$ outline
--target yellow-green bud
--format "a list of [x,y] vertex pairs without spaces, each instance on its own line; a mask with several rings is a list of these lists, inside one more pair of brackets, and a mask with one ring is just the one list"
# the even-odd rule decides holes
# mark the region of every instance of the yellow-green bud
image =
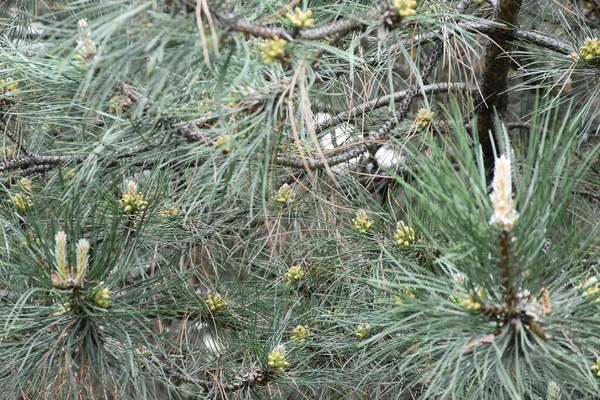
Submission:
[[20,178],[20,186],[23,191],[29,194],[31,194],[32,190],[32,180],[26,178],[22,178],[21,180]]
[[600,56],[600,42],[598,38],[589,39],[589,38],[585,40],[584,45],[580,48],[581,56],[585,61],[589,61],[596,57]]
[[109,308],[111,306],[110,295],[109,289],[107,287],[103,287],[104,283],[100,282],[97,287],[93,289],[92,294],[92,299],[95,304],[99,307],[105,308]]
[[473,291],[467,295],[467,298],[460,299],[459,301],[467,311],[477,311],[481,309],[482,305],[480,301],[485,295],[484,288],[480,288],[473,292]]
[[164,218],[171,218],[177,216],[179,213],[178,209],[175,207],[169,207],[158,212],[159,217]]
[[287,41],[276,36],[274,38],[263,43],[260,47],[261,54],[261,59],[263,63],[268,64],[272,63],[274,60],[283,58],[285,51],[285,46],[287,45]]
[[303,268],[299,266],[294,266],[289,268],[285,275],[287,279],[287,285],[292,285],[302,280],[305,276],[305,272]]
[[416,241],[415,233],[413,229],[405,225],[403,221],[399,221],[397,224],[397,229],[395,234],[394,239],[399,247],[405,249],[407,248]]
[[290,204],[294,202],[295,200],[296,194],[290,186],[286,183],[279,188],[275,197],[276,201],[282,204]]
[[144,210],[148,206],[149,202],[145,200],[142,192],[137,192],[137,184],[133,181],[129,181],[127,185],[128,188],[126,192],[122,194],[122,198],[119,201],[120,206],[123,207],[124,212],[128,214],[133,213]]
[[358,325],[356,331],[355,336],[359,339],[365,339],[369,337],[371,333],[370,332],[371,328],[370,325]]
[[414,299],[416,298],[416,294],[414,292],[414,288],[408,289],[410,288],[405,288],[401,290],[401,294],[399,295],[394,295],[395,303],[397,305],[401,305],[403,302],[403,298],[409,297],[408,298]]
[[17,91],[20,82],[13,82],[13,80],[10,76],[5,79],[0,79],[0,93],[10,95],[13,94],[9,92],[13,92]]
[[308,325],[297,325],[293,330],[293,335],[291,339],[293,342],[298,343],[303,343],[305,342],[307,337],[311,336],[312,334],[309,329]]
[[287,361],[285,357],[285,349],[283,346],[279,346],[272,351],[268,356],[267,364],[269,368],[273,370],[279,372],[283,372],[289,365],[290,367],[290,362]]
[[421,108],[418,113],[416,119],[416,123],[418,127],[423,129],[428,128],[435,115],[435,113],[427,109],[423,108]]
[[222,310],[228,307],[228,304],[219,293],[215,292],[216,293],[209,294],[206,301],[211,311],[215,312],[218,311]]
[[415,0],[392,0],[392,4],[394,8],[398,13],[401,17],[405,17],[412,16],[416,14],[416,10],[417,4]]
[[297,6],[293,14],[289,13],[285,16],[293,25],[296,29],[306,28],[314,26],[314,19],[311,18],[312,14],[311,9],[304,12]]
[[231,149],[231,145],[232,139],[231,135],[225,135],[223,136],[219,136],[215,142],[213,142],[213,146],[217,149],[221,149],[224,154],[230,153]]
[[18,193],[12,196],[9,198],[8,203],[15,207],[18,211],[23,212],[31,208],[35,205],[29,196]]
[[364,234],[368,232],[372,228],[373,222],[368,216],[364,210],[359,210],[356,215],[356,217],[352,221],[352,226],[354,231]]
[[583,286],[584,292],[584,296],[591,296],[596,297],[596,301],[600,302],[600,289],[599,284],[597,278],[593,277],[591,277],[584,282]]
[[595,372],[598,377],[600,377],[600,359],[599,357],[596,361],[596,364],[591,367],[590,369],[594,372]]

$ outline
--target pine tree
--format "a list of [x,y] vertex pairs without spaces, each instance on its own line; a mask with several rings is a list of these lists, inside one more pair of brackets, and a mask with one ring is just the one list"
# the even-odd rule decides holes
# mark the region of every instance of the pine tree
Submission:
[[0,196],[0,398],[13,399],[595,399],[600,391],[600,243],[599,237],[600,166],[597,145],[600,7],[599,1],[509,0],[257,1],[158,0],[22,1],[2,3],[0,34]]

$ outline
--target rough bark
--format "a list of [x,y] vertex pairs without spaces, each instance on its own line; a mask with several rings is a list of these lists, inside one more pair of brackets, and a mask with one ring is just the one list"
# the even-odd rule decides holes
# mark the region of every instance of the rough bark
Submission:
[[[477,123],[479,138],[482,147],[486,169],[489,172],[493,171],[494,161],[493,147],[497,145],[500,133],[496,132],[495,121],[496,112],[501,119],[506,112],[508,100],[507,94],[509,69],[511,60],[508,54],[512,48],[508,40],[513,34],[506,35],[506,28],[498,28],[490,32],[484,55],[480,97],[476,103]],[[494,22],[504,23],[509,27],[516,27],[521,6],[523,0],[500,0],[497,5],[494,16]]]

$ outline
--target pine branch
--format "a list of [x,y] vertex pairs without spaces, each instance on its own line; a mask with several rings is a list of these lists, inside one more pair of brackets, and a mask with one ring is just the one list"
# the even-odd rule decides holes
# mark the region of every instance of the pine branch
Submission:
[[255,37],[271,39],[275,37],[283,38],[287,40],[292,40],[296,39],[305,40],[321,40],[330,36],[345,35],[353,31],[364,29],[367,25],[364,20],[379,20],[383,16],[394,17],[394,23],[400,20],[392,7],[386,2],[380,2],[379,4],[371,8],[364,13],[353,18],[344,18],[323,26],[304,30],[288,30],[276,27],[267,27],[251,23],[240,18],[235,13],[214,13],[217,19],[231,29],[239,32],[249,34]]
[[[413,84],[406,92],[394,115],[385,122],[377,131],[373,132],[364,140],[358,141],[345,146],[345,149],[336,154],[329,155],[319,159],[315,158],[304,159],[300,157],[289,155],[279,155],[274,161],[279,165],[297,168],[304,168],[307,166],[312,169],[318,168],[322,168],[326,165],[333,166],[353,159],[370,150],[375,150],[382,145],[381,142],[389,140],[392,130],[396,127],[397,123],[403,120],[418,92],[419,88],[417,84]],[[437,62],[443,54],[444,42],[438,39],[421,72],[421,78],[424,82],[433,71]],[[470,3],[470,0],[463,0],[456,7],[457,12],[464,11]]]
[[84,156],[73,156],[69,155],[59,156],[54,155],[52,156],[47,156],[34,154],[29,156],[20,157],[0,163],[0,172],[20,169],[24,170],[31,167],[50,166],[54,167],[62,162],[67,162],[75,160],[79,161],[84,159]]
[[[363,114],[389,105],[392,101],[397,102],[405,98],[408,94],[410,90],[403,90],[390,95],[383,96],[379,98],[356,106],[351,109],[329,117],[321,123],[315,125],[315,129],[318,131],[334,126],[340,123],[346,122],[350,119],[355,119],[355,114],[363,115]],[[416,95],[419,96],[427,94],[433,94],[444,93],[452,91],[463,91],[467,89],[467,85],[463,83],[434,83],[422,87]]]
[[255,386],[263,385],[267,383],[269,378],[268,371],[258,368],[246,374],[240,376],[238,380],[230,383],[223,383],[194,378],[183,374],[167,366],[155,356],[150,356],[149,361],[160,368],[163,372],[171,381],[177,385],[186,384],[197,387],[207,393],[217,391],[223,393],[231,393],[242,390],[251,388]]
[[[505,40],[518,40],[525,41],[540,47],[546,48],[561,54],[569,55],[573,50],[572,46],[552,37],[542,33],[514,28],[494,22],[461,22],[457,24],[459,28],[470,32],[487,35],[493,32],[498,35],[504,36]],[[420,35],[411,40],[412,45],[426,42],[439,37],[441,30],[431,32]]]

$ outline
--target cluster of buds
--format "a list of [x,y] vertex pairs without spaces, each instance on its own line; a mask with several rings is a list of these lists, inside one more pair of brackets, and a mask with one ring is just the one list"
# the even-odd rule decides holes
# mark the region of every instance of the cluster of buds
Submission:
[[268,367],[274,371],[279,372],[283,372],[289,365],[290,367],[290,362],[287,361],[285,357],[285,349],[283,346],[279,346],[269,353],[267,363]]
[[79,39],[77,43],[77,51],[74,57],[74,60],[78,66],[84,69],[86,68],[88,61],[93,60],[97,54],[98,50],[96,43],[90,38],[91,34],[91,28],[88,23],[86,19],[80,19],[78,22],[79,35]]
[[585,61],[589,61],[595,58],[600,56],[600,42],[598,38],[589,39],[589,38],[585,40],[584,45],[580,48],[580,52],[582,57]]
[[600,289],[599,284],[597,278],[593,277],[591,277],[584,282],[583,286],[584,292],[584,296],[592,296],[596,297],[596,301],[600,302]]
[[209,306],[210,310],[214,312],[222,310],[228,307],[228,303],[223,299],[222,295],[216,292],[208,295],[206,302]]
[[151,357],[151,353],[149,349],[146,347],[142,345],[141,345],[137,347],[136,346],[136,351],[141,357],[145,358],[149,358]]
[[4,159],[12,158],[15,154],[15,148],[12,146],[4,146],[0,148],[0,157]]
[[159,211],[159,213],[158,214],[160,218],[171,218],[176,216],[179,214],[179,210],[175,207],[170,207]]
[[215,142],[213,142],[213,146],[217,149],[219,149],[225,154],[229,153],[231,150],[231,145],[232,139],[231,135],[221,135],[223,136],[219,136]]
[[128,97],[120,95],[114,95],[109,101],[107,112],[110,114],[120,114],[126,112],[132,104],[132,100]]
[[290,186],[286,183],[279,188],[275,197],[276,201],[282,204],[289,204],[294,202],[295,200],[296,194]]
[[38,236],[34,233],[30,231],[28,231],[23,239],[18,246],[22,248],[27,246],[28,245],[38,246],[41,245],[41,241]]
[[484,288],[480,288],[473,292],[469,293],[466,298],[459,300],[460,304],[468,311],[476,311],[482,308],[482,303],[478,300],[483,298],[485,293]]
[[137,192],[137,184],[133,181],[129,181],[127,184],[127,192],[123,193],[120,201],[119,199],[119,205],[123,208],[125,213],[133,213],[144,210],[148,206],[149,202],[145,200],[142,192]]
[[291,339],[291,340],[296,343],[304,343],[308,337],[312,335],[311,331],[309,329],[308,325],[297,325],[293,330],[293,335]]
[[100,282],[92,291],[92,299],[95,304],[99,307],[104,308],[109,308],[111,304],[110,297],[110,293],[108,288],[104,286],[104,282]]
[[594,372],[595,372],[598,377],[600,377],[600,359],[599,357],[596,361],[596,364],[591,367],[590,369]]
[[263,43],[260,47],[261,54],[261,59],[263,63],[267,64],[271,64],[275,60],[283,58],[285,51],[285,46],[287,45],[287,41],[278,37],[279,36],[274,36],[274,38]]
[[287,279],[287,285],[292,285],[302,280],[305,276],[305,272],[303,268],[299,266],[294,266],[289,268],[285,275]]
[[401,290],[401,294],[399,295],[394,295],[395,303],[397,305],[401,305],[403,302],[403,298],[408,298],[415,299],[416,295],[413,290],[415,289],[413,289],[405,288]]
[[300,29],[303,28],[308,28],[314,26],[314,19],[312,19],[312,11],[308,9],[305,13],[298,7],[296,7],[294,13],[295,14],[287,13],[286,18],[293,24],[294,28]]
[[[85,289],[85,279],[88,272],[88,254],[90,246],[86,239],[80,239],[77,244],[76,251],[76,260],[75,267],[69,267],[67,263],[67,234],[63,231],[59,231],[55,236],[55,270],[50,273],[51,279],[54,285],[60,288],[81,289]],[[111,305],[110,292],[103,282],[99,282],[91,291],[88,299],[101,308],[109,308]],[[72,300],[64,303],[54,315],[60,315],[71,310],[72,304]]]
[[5,79],[0,79],[0,94],[5,95],[10,95],[14,94],[17,90],[19,85],[19,82],[13,82],[13,80],[10,76]]
[[370,219],[364,210],[360,210],[356,213],[356,217],[352,219],[352,226],[354,231],[364,234],[368,232],[371,228],[374,222]]
[[75,268],[70,268],[67,264],[67,234],[63,231],[59,231],[55,236],[55,272],[51,273],[52,282],[60,287],[77,286],[81,287],[85,281],[85,277],[87,273],[88,263],[89,242],[85,239],[80,239],[77,244],[76,255],[76,263]]
[[34,203],[28,195],[18,193],[13,195],[9,197],[8,203],[12,205],[16,210],[20,212],[24,212],[33,207]]
[[399,221],[397,224],[397,230],[394,236],[394,239],[399,247],[404,249],[409,248],[411,244],[415,243],[416,239],[414,230],[410,227],[405,225],[403,221]]
[[415,121],[417,125],[417,127],[424,129],[428,128],[435,115],[435,113],[427,109],[423,108],[421,108],[418,113]]
[[360,324],[362,325],[358,325],[356,331],[355,336],[359,339],[364,339],[369,338],[371,329],[370,325],[364,325]]
[[71,310],[71,302],[66,302],[63,304],[58,306],[58,310],[55,312],[50,315],[52,316],[57,316],[62,315],[66,313]]
[[392,0],[392,6],[398,13],[401,17],[405,17],[412,16],[416,14],[416,10],[417,4],[415,0]]

